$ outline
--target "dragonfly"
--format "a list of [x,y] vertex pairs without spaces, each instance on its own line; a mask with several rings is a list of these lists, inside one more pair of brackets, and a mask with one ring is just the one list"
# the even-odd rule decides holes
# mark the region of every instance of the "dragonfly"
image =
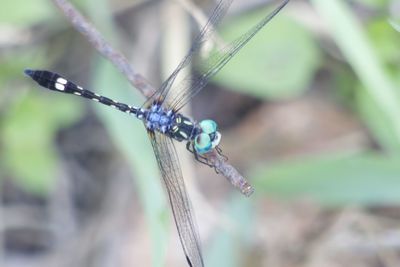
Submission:
[[201,250],[200,240],[191,205],[185,186],[176,150],[173,141],[186,142],[186,149],[193,154],[197,161],[214,168],[214,164],[207,159],[207,154],[213,151],[224,157],[220,148],[221,134],[215,121],[208,119],[197,122],[179,111],[198,93],[205,87],[212,77],[216,75],[250,40],[288,4],[289,0],[280,1],[279,5],[264,17],[255,25],[228,45],[218,49],[213,55],[201,63],[202,71],[195,75],[187,75],[175,83],[182,70],[188,68],[199,53],[205,42],[210,39],[217,26],[226,13],[233,0],[220,0],[212,12],[207,22],[201,29],[188,52],[171,74],[151,96],[140,107],[133,106],[105,97],[83,88],[60,75],[51,71],[27,69],[23,72],[44,88],[58,92],[80,96],[114,108],[135,117],[143,122],[148,134],[169,199],[180,240],[188,265],[192,267],[205,266]]

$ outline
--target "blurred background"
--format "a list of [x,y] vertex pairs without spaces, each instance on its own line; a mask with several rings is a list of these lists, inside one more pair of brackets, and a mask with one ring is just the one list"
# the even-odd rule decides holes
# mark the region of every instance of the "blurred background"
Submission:
[[[400,266],[400,91],[400,0],[292,0],[287,7],[234,58],[187,107],[185,112],[197,120],[211,118],[217,121],[222,133],[222,148],[229,160],[255,187],[255,193],[249,198],[244,197],[222,177],[206,166],[198,163],[185,151],[184,144],[177,144],[183,171],[199,227],[206,266],[334,267],[339,266]],[[2,0],[0,12],[0,266],[187,266],[151,147],[142,123],[115,110],[81,99],[44,90],[22,74],[25,68],[53,70],[91,90],[132,105],[141,105],[144,99],[110,63],[99,55],[83,36],[76,31],[52,1]],[[73,0],[73,4],[87,17],[112,45],[128,57],[134,68],[157,88],[183,56],[215,3],[210,1],[156,0]],[[236,0],[220,26],[218,39],[228,43],[253,25],[280,1]],[[201,70],[194,64],[190,71],[195,74]]]

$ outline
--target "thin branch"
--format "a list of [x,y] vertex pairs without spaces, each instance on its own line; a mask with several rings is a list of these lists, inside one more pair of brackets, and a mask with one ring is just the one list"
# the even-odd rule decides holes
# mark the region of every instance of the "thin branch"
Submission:
[[214,150],[207,154],[207,158],[214,167],[217,172],[222,175],[237,189],[244,195],[248,197],[254,193],[254,189],[244,177],[231,165],[227,163],[226,159]]
[[[155,90],[143,76],[135,71],[131,65],[125,57],[111,46],[94,26],[70,3],[64,0],[52,0],[70,22],[76,30],[80,32],[93,46],[98,52],[115,65],[117,69],[123,73],[133,86],[141,92],[144,96],[148,98],[154,94]],[[222,157],[215,151],[207,155],[209,161],[213,164],[216,171],[224,176],[244,195],[249,196],[253,193],[254,190],[241,174]]]
[[76,30],[80,32],[94,47],[98,52],[116,66],[117,69],[128,79],[130,83],[146,97],[149,97],[156,91],[143,76],[135,71],[126,58],[121,53],[117,51],[109,44],[95,27],[70,3],[64,0],[52,0],[70,22]]

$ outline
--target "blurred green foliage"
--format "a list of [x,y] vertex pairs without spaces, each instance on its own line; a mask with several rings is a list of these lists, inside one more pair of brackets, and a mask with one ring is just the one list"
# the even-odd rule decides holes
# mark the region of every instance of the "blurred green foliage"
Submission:
[[393,20],[391,20],[389,21],[392,26],[396,31],[400,32],[400,24]]
[[[362,204],[381,204],[389,202],[399,202],[400,188],[395,180],[400,177],[400,171],[396,166],[400,149],[400,103],[398,83],[400,55],[399,51],[400,35],[389,24],[386,17],[378,17],[374,20],[361,22],[344,1],[330,0],[326,1],[314,0],[313,3],[324,19],[333,37],[353,72],[349,72],[344,62],[343,67],[347,70],[338,73],[338,84],[347,89],[339,92],[353,91],[354,100],[346,103],[358,112],[381,146],[388,154],[383,155],[376,151],[369,151],[366,156],[362,153],[351,158],[334,157],[320,162],[319,157],[282,163],[271,163],[253,176],[261,192],[270,195],[293,198],[301,196],[310,196],[322,203],[337,204],[357,203]],[[249,94],[274,100],[287,97],[295,97],[309,88],[316,71],[329,62],[321,62],[321,48],[317,45],[316,40],[307,29],[302,28],[283,16],[279,16],[264,30],[216,77],[215,81],[229,88]],[[223,28],[223,34],[230,40],[237,30],[242,31],[255,23],[255,14],[246,14]],[[358,1],[371,8],[384,9],[388,1]],[[273,61],[277,57],[281,61]],[[374,187],[380,182],[380,187]]]
[[[41,49],[33,53],[29,48],[22,53],[0,55],[1,62],[0,81],[2,85],[0,92],[0,103],[2,114],[0,128],[0,140],[2,152],[0,156],[1,165],[0,177],[10,173],[21,182],[23,186],[38,193],[44,193],[52,186],[57,168],[58,156],[54,147],[54,137],[62,127],[67,127],[78,120],[83,112],[80,103],[74,103],[63,97],[48,98],[42,90],[32,90],[35,85],[29,84],[29,88],[16,80],[28,80],[23,74],[24,68],[28,67],[29,62],[35,61],[39,65],[46,64],[44,54]],[[71,109],[71,105],[76,106]]]
[[247,260],[242,257],[247,253],[242,253],[253,240],[252,236],[256,233],[251,229],[254,229],[253,225],[256,220],[254,202],[250,199],[243,198],[243,196],[238,194],[234,194],[223,210],[223,216],[229,218],[231,224],[224,228],[218,229],[212,234],[212,242],[210,246],[205,249],[205,266],[228,266],[232,267],[241,266],[249,266],[242,264]]
[[[312,5],[327,25],[332,38],[344,57],[336,60],[335,67],[344,70],[335,72],[337,82],[332,88],[359,117],[368,128],[382,151],[372,150],[356,154],[319,155],[282,162],[258,163],[257,170],[249,170],[250,178],[255,181],[257,197],[271,196],[292,199],[305,196],[329,205],[342,205],[353,203],[361,205],[399,203],[400,189],[399,185],[400,115],[399,85],[400,81],[399,47],[400,41],[399,25],[393,17],[389,23],[386,16],[372,16],[362,21],[344,0],[311,0]],[[23,69],[31,65],[47,68],[53,64],[54,55],[45,55],[46,44],[9,51],[0,55],[0,109],[1,113],[0,134],[0,177],[9,176],[17,178],[22,184],[36,192],[42,192],[51,186],[57,171],[59,161],[54,146],[55,135],[63,127],[67,127],[77,121],[82,113],[81,102],[62,95],[47,94],[22,75]],[[291,18],[284,10],[233,59],[219,75],[215,77],[214,82],[236,91],[271,101],[294,98],[305,93],[310,88],[316,74],[320,69],[329,69],[332,60],[323,49],[315,32]],[[166,245],[167,209],[161,193],[160,180],[156,165],[142,125],[127,117],[101,107],[95,107],[96,111],[116,146],[123,152],[137,177],[138,193],[144,206],[152,234],[154,266],[162,266]],[[43,23],[51,25],[64,19],[47,0],[27,1],[5,1],[0,10],[0,23],[7,26],[20,27],[30,27]],[[140,98],[127,92],[128,84],[105,63],[96,62],[92,78],[94,88],[105,89],[120,87],[121,91],[103,92],[120,100],[129,99],[134,103],[140,103]],[[232,255],[241,248],[235,247],[233,241],[246,239],[246,233],[233,237],[223,231],[215,234],[215,242],[208,251],[210,266],[233,266],[237,259],[232,258],[231,264],[222,263],[217,251]],[[224,24],[222,28],[222,37],[231,40],[255,23],[265,10],[245,14]],[[246,218],[252,218],[253,207],[239,196],[228,203],[227,210],[239,229],[247,229],[251,223]],[[105,1],[91,1],[88,12],[108,37],[112,36],[112,20],[103,16],[108,12]],[[356,2],[377,10],[384,14],[388,12],[388,1],[378,0],[357,0]],[[140,156],[134,151],[141,150]]]
[[[354,72],[345,71],[340,74],[340,81],[351,81],[355,98],[351,104],[368,126],[381,146],[388,152],[397,154],[400,147],[400,122],[397,120],[400,108],[397,88],[399,68],[398,64],[399,56],[397,45],[400,40],[400,35],[388,22],[385,17],[378,17],[374,20],[360,22],[344,1],[315,1],[317,11],[323,13],[334,38]],[[234,90],[272,100],[297,97],[309,88],[317,71],[330,62],[324,62],[323,52],[318,44],[318,37],[310,30],[281,13],[263,30],[216,76],[214,81]],[[43,103],[48,97],[37,97],[38,89],[33,92],[19,97],[16,101],[10,102],[2,122],[2,137],[4,145],[3,164],[19,177],[33,184],[37,181],[50,181],[52,171],[45,172],[47,162],[50,170],[55,168],[56,156],[51,144],[58,129],[75,121],[79,116],[76,108],[65,108],[64,105],[78,105],[79,101],[64,100],[61,96],[51,96],[51,101]],[[47,20],[55,20],[54,8],[45,1],[37,1],[29,11],[13,12],[21,3],[17,1],[7,3],[2,10],[2,23],[13,24],[24,27]],[[0,78],[6,87],[10,80],[19,79],[29,57],[38,65],[46,65],[44,53],[39,51],[46,48],[34,47],[16,55],[2,55],[3,66]],[[224,24],[222,28],[222,36],[228,40],[232,40],[256,22],[267,11],[259,10],[255,12],[249,12]],[[387,1],[358,1],[376,9],[385,9]],[[32,138],[28,139],[16,134],[31,124],[36,133],[32,132]],[[106,13],[97,1],[87,9],[104,14],[100,18]],[[39,162],[21,163],[29,154],[42,155],[34,159]],[[36,127],[38,118],[45,122],[43,127]],[[36,56],[32,58],[32,49],[35,49]],[[110,27],[105,23],[103,29]],[[50,109],[54,112],[45,112]],[[7,93],[3,88],[2,93]],[[347,86],[343,83],[338,85]]]
[[7,111],[2,121],[3,125],[0,130],[1,143],[3,144],[1,161],[2,160],[5,168],[12,172],[16,178],[21,179],[23,185],[36,192],[41,193],[45,192],[54,180],[58,158],[56,151],[54,149],[54,136],[61,128],[69,125],[74,122],[80,117],[81,111],[78,104],[74,105],[77,107],[71,109],[71,103],[60,98],[56,98],[52,100],[47,99],[32,92],[27,92],[20,96]]
[[378,9],[383,7],[387,5],[390,2],[387,0],[356,0],[353,2],[356,2],[363,5],[368,6],[366,7],[378,8]]
[[399,192],[400,184],[399,174],[400,172],[399,157],[395,157],[388,155],[384,156],[375,154],[355,154],[343,153],[335,155],[318,155],[318,157],[310,157],[282,162],[261,167],[252,174],[259,195],[282,196],[289,199],[304,198],[315,201],[319,203],[336,206],[352,204],[357,205],[378,205],[400,203],[400,196]]
[[[398,119],[400,116],[400,99],[396,85],[382,59],[376,51],[373,44],[368,38],[365,30],[346,4],[342,1],[336,1],[328,0],[326,1],[313,1],[318,11],[322,14],[332,31],[332,35],[337,44],[359,80],[359,85],[355,89],[364,89],[363,91],[371,97],[368,105],[376,105],[380,111],[380,117],[389,122],[385,127],[390,131],[394,133],[394,140],[389,140],[398,144],[390,150],[398,152],[397,148],[400,141],[400,123]],[[376,133],[381,130],[370,127],[371,131],[378,137],[382,136]],[[383,146],[388,140],[379,139]],[[371,118],[366,118],[367,123],[371,124]],[[368,98],[357,99],[361,101]],[[392,41],[391,38],[388,42]]]
[[[299,24],[285,16],[277,16],[246,45],[219,73],[214,79],[214,81],[228,88],[258,97],[276,100],[298,96],[308,89],[314,77],[315,73],[321,65],[321,60],[320,51],[311,33]],[[238,37],[238,33],[244,33],[257,23],[266,14],[271,10],[262,9],[255,12],[249,13],[226,24],[221,30],[221,34],[224,39],[232,41]]]
[[36,23],[48,21],[51,17],[57,15],[54,13],[55,7],[48,3],[50,1],[42,0],[29,1],[21,0],[15,0],[11,1],[2,1],[2,7],[0,10],[0,23],[5,24],[22,27],[28,27]]

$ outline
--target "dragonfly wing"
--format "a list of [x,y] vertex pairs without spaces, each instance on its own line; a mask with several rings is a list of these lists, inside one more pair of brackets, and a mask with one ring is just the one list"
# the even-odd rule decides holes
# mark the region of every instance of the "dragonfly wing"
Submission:
[[215,26],[219,24],[219,23],[226,13],[233,0],[219,0],[217,6],[213,9],[212,13],[208,19],[207,23],[204,25],[195,39],[190,49],[186,55],[175,69],[168,78],[164,81],[160,87],[143,105],[145,107],[149,105],[153,102],[157,100],[164,101],[170,90],[174,82],[183,69],[189,66],[195,56],[199,51],[202,46],[211,36],[215,30]]
[[173,96],[169,96],[168,103],[169,107],[177,111],[181,109],[186,103],[205,87],[210,79],[216,74],[236,55],[238,51],[252,39],[268,22],[272,20],[289,1],[290,0],[284,0],[271,12],[264,17],[261,21],[224,48],[216,51],[210,55],[208,59],[203,62],[200,67],[202,70],[199,74],[194,77],[191,74],[181,81],[174,89]]
[[153,148],[163,179],[168,195],[172,209],[180,240],[187,260],[191,267],[200,267],[204,266],[201,250],[199,235],[192,210],[190,201],[187,194],[178,158],[174,144],[170,138],[157,132],[148,131]]

